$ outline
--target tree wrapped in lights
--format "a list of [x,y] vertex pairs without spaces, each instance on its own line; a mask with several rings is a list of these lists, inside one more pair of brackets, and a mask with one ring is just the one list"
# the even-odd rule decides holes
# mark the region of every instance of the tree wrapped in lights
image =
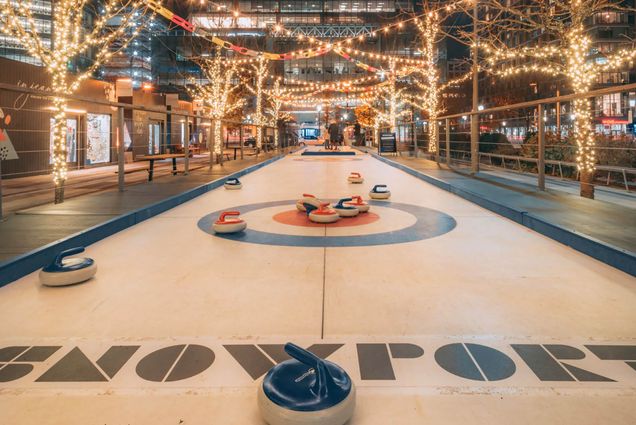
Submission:
[[264,55],[260,55],[257,60],[256,64],[252,65],[254,76],[254,81],[253,85],[248,84],[247,87],[251,93],[255,95],[256,103],[253,118],[253,122],[256,126],[256,146],[258,151],[262,148],[263,136],[263,127],[268,125],[268,120],[263,108],[263,104],[264,84],[268,74],[268,60]]
[[236,62],[228,62],[222,55],[222,51],[219,46],[213,59],[199,59],[199,65],[209,84],[194,84],[188,89],[193,98],[200,101],[207,110],[209,116],[213,122],[212,139],[210,146],[210,169],[213,163],[213,155],[217,154],[217,158],[222,157],[222,120],[245,105],[245,100],[233,95],[242,87],[233,81],[237,75],[237,69]]
[[421,51],[424,59],[424,64],[420,67],[415,68],[416,73],[414,74],[412,79],[415,85],[419,88],[420,92],[409,97],[409,102],[416,107],[425,111],[428,115],[428,120],[429,152],[434,153],[438,152],[439,129],[437,123],[437,119],[440,112],[440,97],[439,72],[437,66],[437,52],[436,45],[438,41],[440,27],[439,18],[439,14],[435,11],[429,11],[423,19],[417,19],[416,22],[420,32],[421,44]]
[[[494,74],[505,77],[510,77],[525,73],[542,73],[553,77],[562,76],[569,80],[573,93],[581,95],[587,94],[603,72],[619,69],[623,65],[634,61],[636,54],[633,42],[631,48],[620,49],[608,54],[594,52],[592,48],[592,39],[586,28],[586,20],[596,15],[610,11],[625,11],[620,1],[600,0],[565,0],[532,2],[531,4],[518,4],[494,0],[483,0],[484,5],[491,11],[491,32],[482,47],[489,55],[488,60]],[[581,196],[593,198],[594,194],[593,178],[596,164],[595,137],[592,122],[592,107],[590,98],[578,98],[572,102],[573,115],[574,119],[573,134],[577,147],[577,155],[576,159],[581,181]],[[515,48],[507,46],[507,35],[511,28],[530,34],[536,33],[543,34],[544,45]]]
[[272,89],[267,93],[270,101],[270,108],[268,111],[270,118],[268,125],[274,127],[274,148],[278,148],[279,142],[279,137],[278,124],[282,121],[289,121],[292,117],[281,110],[284,104],[284,97],[287,92],[280,84],[280,77],[275,80]]
[[428,128],[429,152],[438,154],[439,136],[439,127],[437,123],[439,115],[444,111],[441,101],[441,97],[445,90],[466,80],[472,76],[471,72],[442,84],[438,67],[438,52],[436,47],[441,37],[440,12],[431,9],[423,18],[416,18],[416,22],[420,35],[422,60],[423,62],[421,66],[410,68],[413,72],[411,76],[412,81],[419,91],[411,94],[406,98],[410,104],[426,113],[429,121]]
[[[30,1],[20,0],[0,0],[0,29],[6,35],[16,39],[28,52],[31,56],[39,60],[51,75],[52,83],[54,116],[53,121],[53,136],[52,173],[55,186],[55,203],[64,202],[64,184],[67,177],[66,153],[66,120],[67,100],[63,96],[75,93],[84,79],[88,78],[116,52],[111,50],[114,41],[119,41],[119,50],[126,48],[129,43],[143,27],[138,23],[141,15],[148,11],[144,2],[140,0],[105,0],[100,6],[101,13],[94,20],[92,28],[86,28],[83,19],[85,11],[94,4],[88,0],[60,0],[53,3],[51,38],[50,44],[40,37]],[[68,64],[81,55],[94,53],[93,63],[86,69],[81,72],[73,73],[68,70]],[[118,22],[117,26],[110,25],[114,21]],[[130,28],[134,29],[130,32],[126,32]]]
[[[399,76],[396,67],[396,60],[390,60],[386,84],[380,84],[376,92],[376,96],[371,100],[363,100],[363,104],[372,109],[376,115],[374,125],[375,134],[374,137],[377,142],[379,129],[382,124],[386,124],[389,128],[391,132],[395,132],[398,119],[409,114],[411,111],[405,108],[408,103],[406,95],[408,88],[405,86],[398,88],[397,84]],[[384,105],[384,108],[380,108],[375,105]]]

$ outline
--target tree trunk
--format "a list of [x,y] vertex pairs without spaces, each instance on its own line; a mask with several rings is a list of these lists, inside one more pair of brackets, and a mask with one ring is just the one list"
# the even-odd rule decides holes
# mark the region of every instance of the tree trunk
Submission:
[[66,100],[62,98],[56,97],[53,100],[54,115],[53,130],[53,157],[52,172],[55,189],[54,201],[56,204],[64,202],[64,187],[67,174],[66,158],[67,160],[66,139],[67,128],[66,123]]
[[590,171],[580,171],[580,196],[590,199],[594,199],[594,192],[595,190],[593,182],[594,180],[594,171],[588,172]]
[[593,180],[595,169],[596,158],[594,149],[595,139],[592,127],[592,123],[591,104],[589,99],[578,99],[573,101],[573,111],[575,116],[574,127],[574,133],[577,146],[577,156],[576,160],[580,174],[580,196],[592,199],[594,199],[594,191]]
[[222,123],[220,119],[215,119],[214,122],[213,152],[217,155],[217,160],[222,163],[222,156],[223,158],[222,151],[223,151],[222,146]]

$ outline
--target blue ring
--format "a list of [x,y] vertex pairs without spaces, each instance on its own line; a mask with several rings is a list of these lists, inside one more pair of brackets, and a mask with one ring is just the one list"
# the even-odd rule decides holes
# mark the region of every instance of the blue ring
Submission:
[[[265,232],[248,228],[243,232],[227,234],[216,234],[212,229],[212,224],[221,213],[230,209],[219,210],[206,215],[199,220],[197,224],[201,230],[216,237],[243,242],[266,245],[302,247],[349,247],[383,245],[413,242],[436,237],[449,232],[455,228],[456,222],[454,218],[446,214],[436,210],[409,204],[368,200],[369,205],[393,208],[409,213],[416,217],[416,221],[413,225],[399,230],[365,235],[341,236],[314,236],[292,235]],[[260,209],[286,205],[295,208],[296,199],[252,204],[248,204],[230,208],[244,214]]]

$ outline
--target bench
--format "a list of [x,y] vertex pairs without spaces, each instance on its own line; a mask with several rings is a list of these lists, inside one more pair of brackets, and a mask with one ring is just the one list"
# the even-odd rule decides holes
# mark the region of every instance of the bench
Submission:
[[[134,173],[138,172],[143,171],[149,172],[149,168],[143,167],[144,168],[139,168],[124,170],[124,173],[125,175]],[[118,174],[119,174],[119,172],[118,170],[113,173]]]

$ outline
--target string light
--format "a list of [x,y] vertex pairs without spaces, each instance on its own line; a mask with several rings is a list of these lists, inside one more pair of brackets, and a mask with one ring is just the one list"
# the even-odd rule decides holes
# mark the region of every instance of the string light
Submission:
[[[383,86],[380,92],[372,101],[364,101],[364,104],[373,110],[376,114],[375,124],[374,127],[377,140],[380,123],[386,123],[393,133],[397,125],[397,119],[410,113],[411,112],[404,108],[407,103],[407,99],[405,95],[407,88],[403,87],[398,90],[397,85],[398,74],[395,70],[396,63],[390,60],[389,65],[391,71],[388,75],[387,84]],[[388,111],[381,110],[372,104],[380,101],[388,105]]]
[[226,118],[232,112],[245,106],[245,99],[239,99],[231,103],[232,95],[240,86],[234,85],[232,81],[237,76],[237,64],[224,61],[221,55],[223,50],[217,46],[215,58],[199,61],[200,68],[209,82],[207,85],[198,84],[192,80],[193,86],[188,88],[188,90],[194,99],[200,102],[206,107],[207,113],[213,122],[213,142],[210,147],[211,151],[218,156],[222,154],[222,119]]
[[[52,13],[51,37],[52,41],[48,48],[38,33],[38,26],[33,16],[30,2],[5,0],[0,2],[0,31],[6,35],[17,39],[30,55],[40,61],[52,77],[53,105],[54,110],[53,131],[52,174],[55,187],[55,203],[62,202],[64,197],[64,184],[67,177],[66,150],[66,109],[67,100],[62,96],[76,92],[81,83],[92,75],[96,69],[118,52],[127,47],[131,40],[137,36],[144,25],[138,23],[140,15],[146,15],[146,5],[140,0],[131,0],[123,4],[117,0],[105,0],[101,6],[102,13],[95,18],[90,31],[85,31],[83,17],[88,0],[60,0],[55,2]],[[94,55],[93,62],[88,68],[78,73],[68,72],[68,64],[78,57],[92,51]],[[119,41],[118,50],[111,50],[114,40]],[[118,22],[117,26],[111,25],[114,21]]]
[[257,65],[252,65],[255,76],[255,85],[254,87],[247,84],[246,87],[255,95],[256,99],[254,118],[253,122],[256,126],[256,147],[260,150],[262,146],[263,136],[263,127],[268,124],[266,117],[263,112],[263,104],[264,82],[268,75],[267,67],[268,65],[268,60],[262,55],[258,57]]
[[423,67],[417,69],[418,72],[424,76],[423,80],[414,77],[414,83],[421,89],[421,95],[411,95],[409,103],[427,112],[429,123],[427,127],[428,131],[429,152],[436,153],[438,149],[439,135],[439,127],[436,125],[440,111],[440,98],[441,88],[439,82],[439,72],[437,67],[435,43],[440,31],[440,22],[438,12],[431,11],[425,15],[423,21],[418,20],[417,25],[421,35],[422,45],[422,51],[425,63]]
[[[576,0],[561,7],[563,11],[542,18],[555,21],[555,25],[561,29],[563,16],[567,14],[569,24],[565,29],[556,44],[515,49],[486,46],[482,47],[489,56],[488,61],[492,67],[491,72],[496,76],[509,77],[528,72],[541,73],[551,76],[563,76],[569,79],[574,93],[581,95],[589,92],[600,73],[614,69],[636,58],[636,50],[621,49],[606,56],[604,64],[590,59],[592,40],[585,28],[585,19],[593,13],[594,6],[588,2]],[[591,100],[586,98],[578,98],[572,102],[574,122],[573,131],[577,146],[577,169],[588,176],[594,172],[596,167],[595,139],[592,124],[593,118]],[[514,66],[506,66],[496,69],[495,65],[502,61],[525,59],[537,59],[537,61]],[[542,19],[542,26],[546,25]]]

